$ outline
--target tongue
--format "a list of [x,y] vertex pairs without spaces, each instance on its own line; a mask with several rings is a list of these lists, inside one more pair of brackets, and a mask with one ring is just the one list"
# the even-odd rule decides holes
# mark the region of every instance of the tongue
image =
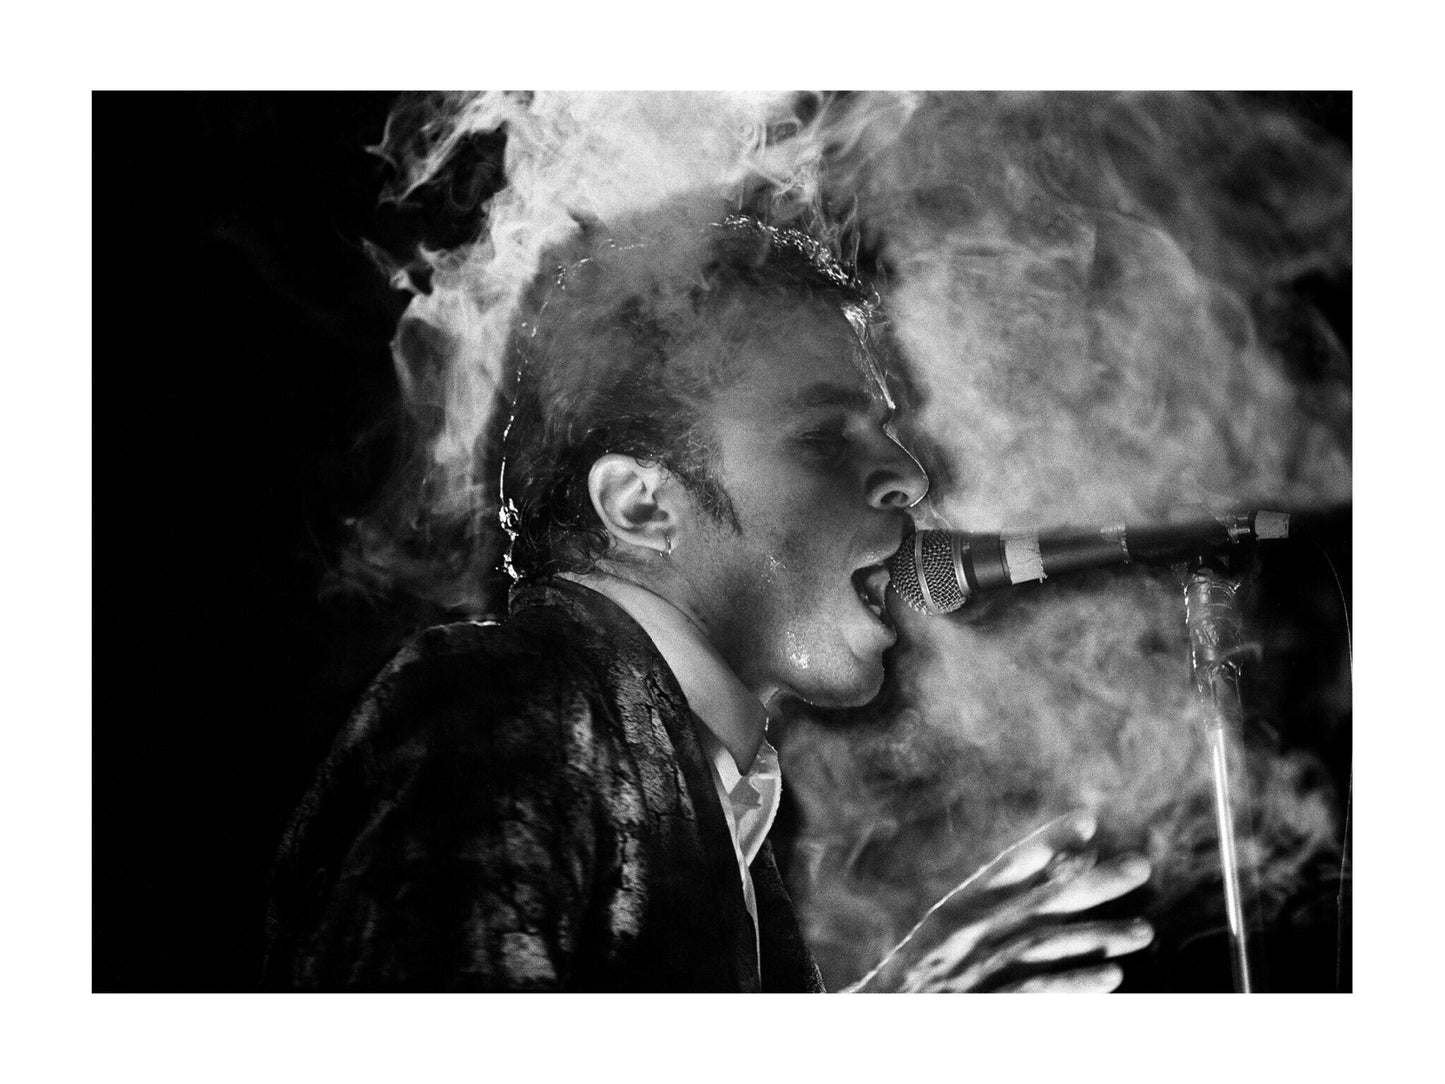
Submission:
[[881,564],[858,571],[853,578],[856,589],[865,600],[870,609],[881,615],[885,610],[885,598],[888,579],[888,572]]

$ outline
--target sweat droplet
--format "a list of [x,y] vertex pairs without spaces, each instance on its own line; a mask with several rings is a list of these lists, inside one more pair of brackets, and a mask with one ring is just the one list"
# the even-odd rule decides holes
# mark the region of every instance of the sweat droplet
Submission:
[[797,633],[792,630],[788,630],[785,637],[786,649],[789,660],[796,667],[803,670],[809,669],[810,664],[810,657],[805,645]]

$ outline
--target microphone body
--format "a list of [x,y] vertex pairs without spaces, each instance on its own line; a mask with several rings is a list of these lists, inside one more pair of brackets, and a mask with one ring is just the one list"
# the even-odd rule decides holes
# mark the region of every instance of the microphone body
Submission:
[[1028,582],[1067,572],[1134,563],[1149,564],[1171,563],[1219,552],[1244,541],[1286,538],[1289,534],[1289,515],[1281,512],[1260,511],[1225,515],[1186,523],[1133,526],[1118,524],[1096,530],[1014,531],[993,534],[923,530],[910,535],[887,564],[892,588],[917,611],[935,616],[952,612],[977,592]]

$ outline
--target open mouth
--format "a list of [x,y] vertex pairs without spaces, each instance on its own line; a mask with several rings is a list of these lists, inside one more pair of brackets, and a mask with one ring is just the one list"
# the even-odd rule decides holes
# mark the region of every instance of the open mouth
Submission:
[[852,583],[860,601],[882,625],[889,629],[893,628],[886,604],[886,593],[890,578],[887,568],[882,563],[858,569],[852,576]]

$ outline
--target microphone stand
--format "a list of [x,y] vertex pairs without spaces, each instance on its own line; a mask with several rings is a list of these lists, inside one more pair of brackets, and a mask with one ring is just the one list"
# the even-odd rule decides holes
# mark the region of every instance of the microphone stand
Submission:
[[[1193,680],[1205,738],[1211,755],[1215,809],[1235,993],[1251,993],[1256,991],[1256,980],[1250,957],[1245,911],[1257,911],[1256,876],[1251,864],[1248,879],[1242,879],[1235,827],[1232,767],[1243,767],[1243,709],[1240,694],[1240,664],[1247,649],[1242,642],[1243,617],[1239,599],[1240,579],[1203,558],[1190,563],[1184,588],[1186,619],[1190,637]],[[1239,804],[1248,822],[1247,780]]]

